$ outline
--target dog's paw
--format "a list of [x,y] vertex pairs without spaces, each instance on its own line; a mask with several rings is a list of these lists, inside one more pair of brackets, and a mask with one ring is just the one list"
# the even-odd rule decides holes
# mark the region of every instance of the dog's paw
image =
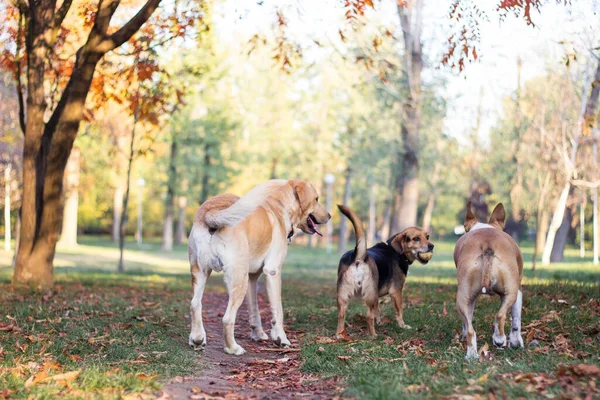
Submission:
[[495,347],[498,348],[506,348],[507,346],[507,339],[505,335],[501,336],[493,335],[492,338],[493,339],[492,341]]
[[190,335],[188,344],[195,350],[198,351],[203,351],[206,346],[206,337],[197,337],[195,338]]
[[510,336],[509,345],[512,348],[522,348],[524,347],[524,343],[522,337],[519,332],[511,332]]
[[262,330],[260,331],[251,330],[251,334],[250,335],[252,340],[255,341],[255,342],[268,340],[268,335],[263,331]]
[[234,355],[238,356],[242,355],[246,353],[245,349],[240,346],[236,343],[231,348],[225,347],[224,350],[225,353],[230,355]]
[[470,361],[474,361],[479,359],[479,356],[476,348],[474,347],[468,347],[467,349],[467,353],[465,357],[465,360]]
[[413,328],[411,326],[404,323],[399,323],[399,327],[402,329],[404,329],[409,330]]
[[289,340],[285,336],[282,338],[279,336],[273,340],[276,345],[283,348],[287,348],[290,347],[291,344]]

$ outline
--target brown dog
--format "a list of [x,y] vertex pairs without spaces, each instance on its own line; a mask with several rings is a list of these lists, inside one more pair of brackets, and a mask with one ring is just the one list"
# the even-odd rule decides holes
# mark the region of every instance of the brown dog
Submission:
[[202,298],[206,282],[212,271],[223,272],[229,296],[229,301],[223,318],[225,350],[227,354],[240,355],[246,351],[235,341],[234,326],[238,309],[246,296],[249,309],[249,319],[252,339],[257,341],[269,338],[263,330],[257,302],[257,279],[265,272],[267,292],[272,313],[271,339],[277,344],[283,346],[291,345],[283,328],[283,313],[281,301],[281,268],[288,249],[287,245],[297,228],[308,234],[321,234],[316,225],[328,222],[330,216],[318,201],[318,194],[309,182],[294,180],[271,180],[254,188],[242,198],[232,195],[220,195],[206,201],[197,211],[189,240],[189,256],[194,294],[191,304],[191,331],[188,343],[196,349],[203,349],[206,344],[206,334],[202,319]]
[[384,242],[367,249],[366,237],[359,217],[349,208],[342,205],[337,205],[340,210],[353,224],[357,243],[355,250],[346,252],[341,258],[338,269],[337,293],[338,315],[338,322],[336,334],[338,338],[348,338],[345,326],[345,318],[348,305],[352,298],[359,298],[367,304],[367,323],[370,337],[376,337],[374,326],[375,318],[379,323],[380,317],[378,305],[380,297],[388,294],[392,297],[397,322],[400,328],[411,329],[403,321],[403,303],[402,292],[409,266],[416,260],[423,264],[427,263],[431,258],[434,246],[429,240],[429,235],[422,228],[416,227],[408,228]]
[[462,329],[463,337],[467,342],[467,352],[466,359],[478,359],[476,336],[472,323],[475,299],[481,294],[499,295],[502,302],[500,309],[496,315],[492,339],[494,346],[504,348],[507,344],[504,328],[507,311],[511,307],[512,321],[509,343],[511,347],[523,347],[523,341],[521,335],[521,320],[522,298],[521,284],[523,264],[523,259],[520,249],[511,236],[503,231],[505,219],[505,210],[501,203],[496,206],[491,215],[488,224],[480,223],[472,212],[469,201],[464,226],[467,233],[458,240],[454,253],[454,259],[457,270],[457,288],[456,305],[458,313],[463,323]]

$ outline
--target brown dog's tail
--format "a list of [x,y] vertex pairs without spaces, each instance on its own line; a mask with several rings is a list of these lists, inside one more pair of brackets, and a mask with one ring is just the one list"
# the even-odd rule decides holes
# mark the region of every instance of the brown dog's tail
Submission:
[[349,208],[343,205],[338,205],[339,210],[350,220],[354,228],[356,240],[355,255],[355,261],[364,261],[366,257],[367,252],[367,248],[366,237],[360,218]]
[[482,263],[481,286],[481,290],[483,294],[490,292],[492,267],[494,255],[495,255],[494,251],[488,247],[482,252]]

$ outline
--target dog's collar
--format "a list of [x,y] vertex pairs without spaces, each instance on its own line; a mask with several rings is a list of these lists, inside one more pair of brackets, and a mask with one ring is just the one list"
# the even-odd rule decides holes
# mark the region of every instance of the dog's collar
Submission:
[[400,254],[398,258],[399,262],[399,265],[404,274],[407,275],[409,267],[411,264],[410,260],[404,254]]
[[[399,265],[404,274],[406,275],[411,264],[410,260],[408,258],[405,254],[400,254],[399,253],[398,258]],[[392,241],[395,236],[384,242],[397,254],[398,254],[391,244]]]

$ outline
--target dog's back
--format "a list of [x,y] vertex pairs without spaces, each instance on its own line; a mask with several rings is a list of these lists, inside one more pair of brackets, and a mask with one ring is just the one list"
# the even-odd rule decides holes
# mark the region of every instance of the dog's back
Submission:
[[519,282],[521,281],[523,261],[521,252],[514,240],[506,233],[491,227],[487,229],[479,229],[468,233],[459,239],[455,248],[454,256],[455,264],[462,279],[474,279],[479,276],[480,288],[481,292],[490,294],[494,292],[503,293],[505,284],[499,269],[509,270],[509,273],[518,275]]
[[[506,289],[506,285],[512,285],[513,280],[507,283],[503,277],[505,271],[512,277],[518,277],[518,285],[520,285],[522,275],[523,261],[521,251],[513,238],[502,230],[505,216],[504,209],[501,204],[492,213],[489,224],[479,223],[471,211],[469,202],[465,224],[467,233],[458,240],[454,252],[454,259],[457,270],[457,275],[459,282],[468,283],[472,290],[479,293],[490,294],[496,293],[503,294]],[[475,287],[475,282],[479,282],[479,286]]]

